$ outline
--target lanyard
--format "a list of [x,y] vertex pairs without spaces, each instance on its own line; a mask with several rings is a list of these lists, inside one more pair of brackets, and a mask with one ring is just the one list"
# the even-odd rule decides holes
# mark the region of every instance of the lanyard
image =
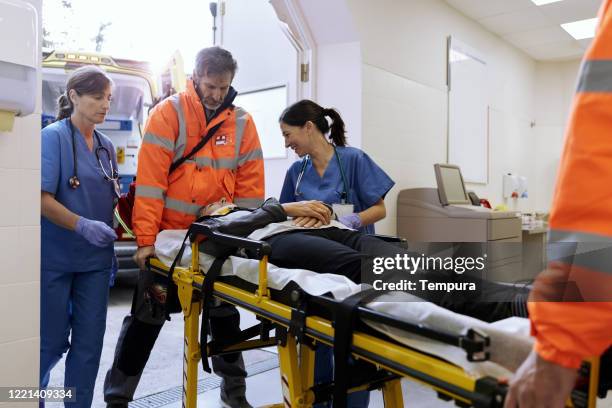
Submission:
[[[341,175],[342,180],[343,184],[343,190],[340,195],[342,204],[346,204],[348,199],[348,185],[341,161],[339,155],[335,146],[333,146],[334,150],[334,154],[336,158]],[[310,157],[308,154],[302,161],[300,171],[298,175],[294,192],[296,198],[302,194],[299,190],[299,186],[301,182],[305,172]]]

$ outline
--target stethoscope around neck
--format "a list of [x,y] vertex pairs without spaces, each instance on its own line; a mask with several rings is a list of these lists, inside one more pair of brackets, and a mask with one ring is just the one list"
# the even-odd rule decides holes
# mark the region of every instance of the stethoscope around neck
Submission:
[[[104,175],[104,179],[112,182],[116,184],[118,179],[118,171],[114,168],[110,151],[102,145],[100,136],[94,128],[94,134],[96,138],[98,146],[95,150],[96,158]],[[70,187],[73,189],[77,189],[80,185],[80,181],[78,177],[77,152],[75,132],[74,126],[70,118],[68,119],[69,127],[70,125],[73,156],[74,166],[73,176],[69,178],[68,182]],[[110,176],[105,169],[100,154],[105,153],[108,159],[108,167],[110,172]]]
[[[340,195],[341,204],[347,204],[348,198],[348,185],[341,161],[335,145],[332,145],[334,152],[338,165],[340,171],[343,184],[343,190]],[[310,160],[310,156],[308,154],[302,161],[300,171],[297,178],[294,194],[296,198],[302,194],[299,190],[299,186],[301,182],[305,172],[307,165]]]

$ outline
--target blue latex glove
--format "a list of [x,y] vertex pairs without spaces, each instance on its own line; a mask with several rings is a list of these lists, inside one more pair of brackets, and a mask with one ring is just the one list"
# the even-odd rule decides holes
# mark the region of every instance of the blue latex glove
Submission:
[[362,225],[361,220],[358,214],[356,213],[352,213],[347,215],[346,215],[339,218],[338,221],[349,228],[356,229],[360,228]]
[[112,263],[111,267],[109,285],[111,287],[113,287],[115,282],[115,278],[118,271],[118,263],[116,255],[113,255],[112,259]]
[[105,223],[100,221],[91,220],[83,217],[80,217],[76,225],[75,232],[92,244],[98,247],[105,247],[109,245],[118,238],[114,230]]

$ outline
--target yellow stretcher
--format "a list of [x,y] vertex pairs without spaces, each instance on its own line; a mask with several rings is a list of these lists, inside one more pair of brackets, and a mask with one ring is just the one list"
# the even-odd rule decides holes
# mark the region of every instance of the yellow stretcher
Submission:
[[[219,233],[202,224],[194,223],[190,229],[192,254],[190,267],[169,267],[153,257],[150,261],[150,270],[166,276],[172,271],[172,278],[177,287],[177,291],[184,318],[183,408],[196,408],[197,401],[198,364],[202,358],[199,341],[199,317],[202,311],[202,291],[206,278],[205,272],[200,269],[199,254],[202,246],[210,242],[235,248],[248,248],[252,256],[259,260],[259,280],[256,290],[252,291],[223,281],[214,281],[212,296],[252,312],[262,321],[276,328],[276,337],[270,338],[263,334],[259,340],[250,340],[218,350],[213,350],[209,342],[208,354],[252,349],[276,345],[278,349],[283,402],[274,406],[293,408],[309,407],[314,403],[318,392],[314,385],[314,345],[318,343],[334,345],[334,323],[328,319],[313,315],[305,316],[297,333],[295,323],[300,311],[293,307],[273,299],[267,284],[267,265],[270,248],[268,243]],[[362,359],[376,365],[384,375],[380,375],[350,390],[382,389],[386,408],[404,407],[400,381],[402,377],[408,377],[437,391],[439,397],[446,400],[454,400],[458,406],[491,407],[502,407],[507,388],[503,380],[490,377],[475,378],[467,374],[462,368],[435,357],[400,344],[388,338],[368,332],[354,331],[350,351],[355,359]],[[599,358],[584,363],[581,372],[581,382],[574,391],[568,407],[595,407],[599,384]],[[475,356],[485,357],[488,338],[476,336],[460,338],[458,344]],[[414,326],[419,334],[428,335],[427,330]],[[431,337],[439,339],[442,335],[432,332]],[[379,318],[388,320],[389,316],[378,314]]]

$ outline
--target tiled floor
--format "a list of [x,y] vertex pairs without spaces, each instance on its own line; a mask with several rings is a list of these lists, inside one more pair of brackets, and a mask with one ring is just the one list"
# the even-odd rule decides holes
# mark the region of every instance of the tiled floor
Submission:
[[[183,342],[182,319],[175,318],[166,323],[159,337],[143,375],[135,396],[135,402],[147,402],[147,396],[168,391],[181,386],[182,372],[182,346]],[[102,357],[94,395],[93,408],[104,408],[102,389],[105,374],[112,361],[116,341],[123,318],[130,310],[133,279],[119,279],[116,287],[112,289],[107,319],[107,326]],[[255,406],[282,402],[279,371],[277,368],[247,378],[247,398]],[[450,406],[444,403],[440,405],[432,392],[422,387],[406,383],[404,394],[409,399],[411,407],[427,407]],[[245,359],[247,366],[275,358],[276,348],[245,352]],[[198,395],[198,406],[213,408],[219,407],[219,389],[215,388]],[[52,371],[50,386],[60,386],[63,381],[64,359]],[[247,312],[241,312],[241,326],[246,327],[256,323],[255,316]],[[375,408],[383,406],[381,392],[372,392],[370,407]],[[179,396],[166,407],[181,407]],[[60,406],[49,402],[48,407],[53,408]]]
[[[150,404],[156,394],[166,396],[164,407],[181,408],[180,393],[182,375],[183,329],[182,319],[178,316],[165,324],[147,365],[136,394],[134,407],[158,407],[163,405]],[[116,288],[112,289],[107,319],[107,326],[102,357],[94,395],[93,408],[105,408],[102,393],[104,376],[112,361],[116,341],[123,318],[129,311],[133,289],[130,285],[133,281],[121,279]],[[247,397],[253,406],[259,406],[282,402],[279,369],[275,368],[247,378]],[[403,381],[402,386],[405,406],[411,408],[429,408],[454,407],[453,402],[445,402],[437,398],[435,392],[413,382]],[[248,351],[244,355],[247,368],[275,366],[276,348],[269,348],[264,350]],[[206,391],[198,395],[198,407],[219,408],[219,388],[211,388],[219,383],[207,376],[202,378],[208,386]],[[63,381],[64,360],[62,360],[52,373],[50,386],[60,386]],[[380,408],[384,407],[381,391],[371,392],[370,408]],[[256,322],[254,315],[241,311],[242,327],[248,327]],[[598,407],[612,408],[612,397],[598,403]],[[59,404],[47,403],[48,408],[58,408]]]
[[[250,403],[255,407],[282,402],[282,394],[280,382],[279,369],[275,369],[252,377],[247,378],[247,397]],[[404,398],[404,406],[409,407],[443,408],[456,406],[451,402],[445,402],[438,399],[433,391],[425,388],[413,382],[403,381],[402,385]],[[214,389],[198,395],[198,407],[213,408],[221,408],[218,389]],[[375,391],[371,393],[369,408],[380,408],[384,407],[381,391]],[[181,408],[181,400],[163,407],[174,408]]]

